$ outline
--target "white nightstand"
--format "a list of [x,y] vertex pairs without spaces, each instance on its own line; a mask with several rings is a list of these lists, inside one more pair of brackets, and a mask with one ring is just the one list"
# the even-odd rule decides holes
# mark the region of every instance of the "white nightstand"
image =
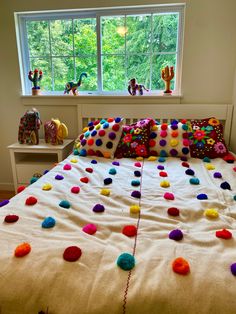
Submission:
[[39,173],[43,174],[44,170],[50,170],[54,165],[54,164],[59,162],[66,158],[72,151],[74,142],[74,140],[69,139],[65,139],[63,145],[56,145],[46,144],[42,138],[37,145],[29,145],[16,143],[8,146],[10,152],[11,164],[13,173],[14,187],[16,192],[18,186],[23,185],[29,184],[32,177],[34,173]]

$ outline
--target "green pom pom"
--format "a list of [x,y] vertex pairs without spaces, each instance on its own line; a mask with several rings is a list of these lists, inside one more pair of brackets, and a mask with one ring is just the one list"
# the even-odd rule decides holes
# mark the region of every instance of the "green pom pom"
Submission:
[[203,162],[210,162],[211,161],[210,158],[206,157],[204,157],[203,160]]
[[196,185],[200,184],[200,180],[197,178],[192,178],[189,180],[190,184]]
[[117,173],[116,169],[115,168],[111,168],[109,171],[109,174],[114,175]]
[[66,200],[62,200],[59,204],[60,207],[67,208],[67,209],[70,208],[70,203]]
[[36,177],[32,177],[30,180],[30,184],[32,184],[38,180],[38,178]]
[[120,255],[117,260],[117,264],[121,269],[126,270],[132,270],[130,269],[134,268],[135,264],[135,260],[134,256],[128,253],[124,253]]
[[78,149],[74,149],[73,153],[75,154],[73,155],[79,155],[79,153]]
[[236,201],[236,195],[234,195],[233,199]]

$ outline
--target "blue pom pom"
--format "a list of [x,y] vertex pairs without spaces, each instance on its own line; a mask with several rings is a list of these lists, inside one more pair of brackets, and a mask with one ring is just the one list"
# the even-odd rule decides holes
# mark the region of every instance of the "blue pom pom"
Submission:
[[75,155],[79,155],[79,153],[78,149],[74,149],[73,154]]
[[101,146],[103,143],[101,139],[97,139],[95,143],[96,143],[97,146]]
[[95,130],[94,129],[91,133],[91,137],[92,135],[93,137],[97,135],[97,131]]
[[104,124],[106,121],[107,120],[104,119],[100,120],[100,124]]
[[220,187],[225,190],[231,190],[231,187],[229,183],[225,181],[226,182],[221,183]]
[[192,178],[189,180],[190,184],[196,185],[200,184],[200,182],[198,178]]
[[187,147],[183,147],[185,148],[182,148],[182,153],[186,155],[189,153],[189,149]]
[[42,223],[42,227],[45,228],[51,228],[55,226],[56,222],[56,220],[52,217],[47,217],[47,219],[46,217]]
[[90,121],[88,124],[89,127],[93,126],[93,121]]
[[66,200],[62,200],[59,204],[60,207],[67,208],[67,209],[70,208],[70,203]]
[[163,157],[161,157],[157,160],[160,162],[165,162],[167,160]]
[[116,117],[115,120],[116,123],[118,123],[122,120],[121,119],[120,117]]
[[45,170],[43,173],[43,175],[47,174],[49,171],[50,170]]
[[88,136],[89,138],[90,132],[88,131],[87,132],[86,131],[84,135],[87,139]]
[[199,194],[198,196],[197,194],[197,199],[202,200],[208,199],[208,196],[205,194]]
[[211,161],[210,158],[206,157],[204,157],[203,160],[203,162],[210,162]]
[[134,171],[134,176],[139,177],[141,176],[141,172],[139,171]]
[[109,123],[107,122],[106,121],[103,125],[103,129],[105,129],[109,127]]
[[154,132],[153,131],[150,135],[150,138],[153,139],[157,137],[157,134]]
[[0,207],[2,207],[8,204],[9,202],[9,200],[4,200],[0,202]]
[[117,260],[117,264],[121,269],[126,270],[130,270],[134,268],[135,264],[135,260],[134,256],[128,253],[124,253],[120,255]]
[[32,177],[30,180],[30,184],[31,184],[35,183],[38,179],[37,177]]
[[138,180],[132,180],[131,183],[132,186],[139,186],[140,185],[140,181]]
[[79,155],[84,157],[87,156],[87,152],[86,149],[81,149],[81,150],[79,154]]
[[112,183],[112,179],[111,178],[107,178],[105,179],[104,180],[104,185],[108,185]]
[[166,151],[165,150],[161,150],[160,152],[160,156],[163,157],[167,157],[168,156]]
[[92,160],[91,163],[93,164],[97,164],[97,161],[96,160]]
[[188,175],[189,175],[193,176],[195,173],[192,169],[188,169],[184,172]]

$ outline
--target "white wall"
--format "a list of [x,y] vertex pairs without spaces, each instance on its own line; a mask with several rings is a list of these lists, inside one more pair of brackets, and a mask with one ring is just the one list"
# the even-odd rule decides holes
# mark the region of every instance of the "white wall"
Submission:
[[[183,103],[232,103],[233,89],[234,81],[234,74],[236,66],[236,43],[235,39],[236,23],[235,15],[236,9],[236,0],[185,0],[186,6],[183,64],[182,83],[182,92],[183,96],[179,101]],[[175,1],[153,0],[146,1],[138,0],[115,0],[111,1],[105,0],[84,2],[78,2],[70,0],[43,0],[39,1],[13,0],[9,1],[4,0],[0,2],[0,71],[0,170],[0,188],[12,189],[12,177],[9,158],[9,153],[6,147],[17,140],[19,118],[27,108],[24,104],[25,100],[20,97],[21,91],[17,50],[15,36],[14,11],[28,11],[54,9],[65,9],[85,7],[101,7],[113,5],[118,6],[164,3],[175,3]],[[57,107],[53,106],[46,106],[47,99],[42,100],[44,105],[38,105],[43,120],[56,116],[68,124],[70,137],[75,137],[77,133],[76,108],[64,98],[65,104]],[[236,137],[232,137],[231,147],[236,151]],[[236,130],[236,116],[233,123],[234,134]],[[233,100],[236,105],[236,95]]]

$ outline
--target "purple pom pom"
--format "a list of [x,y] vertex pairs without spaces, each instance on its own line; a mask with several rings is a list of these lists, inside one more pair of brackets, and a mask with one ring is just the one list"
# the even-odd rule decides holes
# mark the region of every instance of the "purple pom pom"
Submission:
[[180,161],[187,161],[188,160],[186,156],[182,156],[180,159],[182,160]]
[[160,165],[158,165],[157,168],[159,170],[164,170],[164,166]]
[[96,204],[93,208],[93,211],[96,212],[104,212],[105,208],[104,206],[100,204]]
[[188,169],[184,172],[188,175],[194,175],[195,174],[193,170],[192,169]]
[[176,149],[172,149],[171,148],[170,153],[172,156],[177,156],[178,155],[178,151]]
[[2,200],[4,201],[0,202],[0,207],[2,207],[8,204],[9,202],[9,200]]
[[159,141],[160,146],[162,146],[162,147],[166,145],[167,141],[166,143],[166,140],[163,139]]
[[231,272],[235,277],[236,275],[236,263],[233,263],[230,268],[231,268]]
[[229,183],[225,181],[226,182],[221,183],[220,187],[225,190],[231,190],[231,187]]
[[120,163],[117,161],[113,161],[112,164],[116,166],[120,166]]
[[112,183],[112,179],[111,178],[107,178],[105,179],[104,180],[104,185],[108,185]]
[[136,198],[140,198],[141,197],[141,193],[138,191],[133,191],[131,194],[132,197]]
[[215,172],[214,174],[214,178],[222,178],[222,174],[219,172]]
[[114,132],[110,132],[109,135],[108,135],[111,140],[114,140],[116,138],[116,134]]
[[96,160],[92,160],[91,163],[93,164],[97,164],[97,161]]
[[141,172],[139,171],[134,171],[134,176],[139,177],[141,176]]
[[63,180],[65,178],[61,175],[56,175],[55,178],[57,180]]
[[177,229],[173,230],[169,233],[169,239],[171,239],[177,241],[182,240],[183,236],[183,234],[181,230]]

